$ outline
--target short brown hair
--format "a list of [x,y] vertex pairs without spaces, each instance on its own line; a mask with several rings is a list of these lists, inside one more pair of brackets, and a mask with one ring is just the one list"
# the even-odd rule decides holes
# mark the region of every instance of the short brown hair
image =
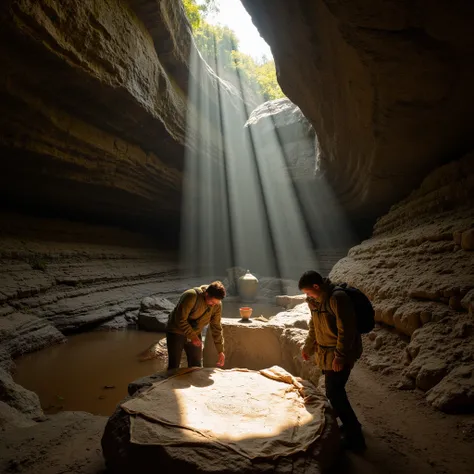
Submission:
[[220,281],[214,281],[207,287],[206,291],[209,296],[221,300],[225,298],[226,294],[226,290],[222,282]]
[[314,284],[315,285],[319,285],[319,286],[323,285],[324,280],[322,276],[317,272],[312,270],[308,271],[306,271],[300,278],[298,286],[300,290],[302,290],[306,288],[312,288]]

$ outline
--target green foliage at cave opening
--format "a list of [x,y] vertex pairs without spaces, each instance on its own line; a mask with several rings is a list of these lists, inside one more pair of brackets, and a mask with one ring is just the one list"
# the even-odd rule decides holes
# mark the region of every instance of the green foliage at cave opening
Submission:
[[285,97],[278,83],[274,60],[264,56],[258,59],[239,51],[239,41],[234,31],[228,27],[209,23],[205,18],[219,11],[220,7],[216,0],[205,0],[202,4],[194,0],[183,0],[183,4],[192,29],[196,44],[202,55],[208,63],[221,78],[231,83],[239,89],[243,87],[245,97],[253,102],[261,103],[266,101]]

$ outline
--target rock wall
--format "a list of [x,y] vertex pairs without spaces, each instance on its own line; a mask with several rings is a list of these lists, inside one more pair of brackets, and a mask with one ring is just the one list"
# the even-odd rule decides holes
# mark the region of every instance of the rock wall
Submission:
[[[336,264],[330,275],[334,281],[346,281],[363,290],[373,301],[376,311],[376,321],[412,338],[404,353],[398,355],[407,367],[404,373],[406,378],[404,386],[415,386],[428,391],[429,402],[446,411],[462,411],[474,408],[474,167],[474,154],[470,153],[459,160],[437,169],[427,176],[419,188],[403,201],[392,207],[389,213],[377,221],[372,238],[351,249],[347,257]],[[375,340],[378,350],[383,344],[383,339]]]
[[[23,209],[38,213],[153,230],[162,238],[167,235],[176,236],[181,204],[181,186],[186,136],[191,145],[196,131],[187,130],[187,114],[196,115],[195,104],[188,103],[188,84],[193,81],[216,102],[218,80],[196,51],[182,5],[176,1],[76,0],[56,1],[6,0],[0,7],[0,60],[2,64],[0,87],[0,196],[4,205],[11,209]],[[225,84],[220,87],[225,97],[233,95]],[[194,63],[192,70],[189,63],[192,55]],[[214,118],[202,117],[205,122]]]
[[279,83],[287,96],[298,105],[315,128],[321,150],[320,167],[342,203],[353,218],[378,217],[393,204],[413,190],[430,170],[472,149],[471,111],[474,101],[472,60],[474,42],[471,27],[474,16],[474,5],[470,2],[405,2],[356,0],[351,2],[320,0],[309,2],[302,0],[242,0],[257,27],[271,48],[276,63]]
[[64,342],[64,334],[101,327],[105,329],[124,328],[136,322],[141,300],[145,297],[160,294],[174,301],[185,289],[198,283],[195,278],[182,279],[175,253],[155,250],[153,239],[117,228],[103,227],[51,219],[29,218],[12,214],[0,214],[0,255],[0,365],[9,370],[12,357],[43,348],[47,345]]

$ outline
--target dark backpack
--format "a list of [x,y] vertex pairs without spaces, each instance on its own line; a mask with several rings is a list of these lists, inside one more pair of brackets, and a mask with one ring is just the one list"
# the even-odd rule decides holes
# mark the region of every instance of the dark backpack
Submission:
[[361,291],[356,288],[348,286],[346,282],[336,286],[343,290],[350,298],[353,304],[356,316],[356,323],[357,331],[361,334],[368,333],[374,329],[375,325],[375,321],[374,317],[375,313],[372,304],[366,295]]

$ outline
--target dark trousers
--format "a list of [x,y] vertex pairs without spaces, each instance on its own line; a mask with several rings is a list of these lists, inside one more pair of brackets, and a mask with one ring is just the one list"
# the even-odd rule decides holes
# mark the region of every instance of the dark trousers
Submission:
[[348,399],[345,387],[350,375],[351,369],[347,367],[341,371],[337,372],[330,370],[324,370],[326,391],[327,398],[328,398],[337,415],[340,419],[347,433],[354,434],[360,433],[361,426],[356,416]]
[[202,347],[196,347],[191,342],[187,342],[187,338],[182,335],[168,332],[166,335],[167,339],[168,359],[168,370],[179,368],[183,349],[184,349],[187,359],[188,367],[202,367]]

